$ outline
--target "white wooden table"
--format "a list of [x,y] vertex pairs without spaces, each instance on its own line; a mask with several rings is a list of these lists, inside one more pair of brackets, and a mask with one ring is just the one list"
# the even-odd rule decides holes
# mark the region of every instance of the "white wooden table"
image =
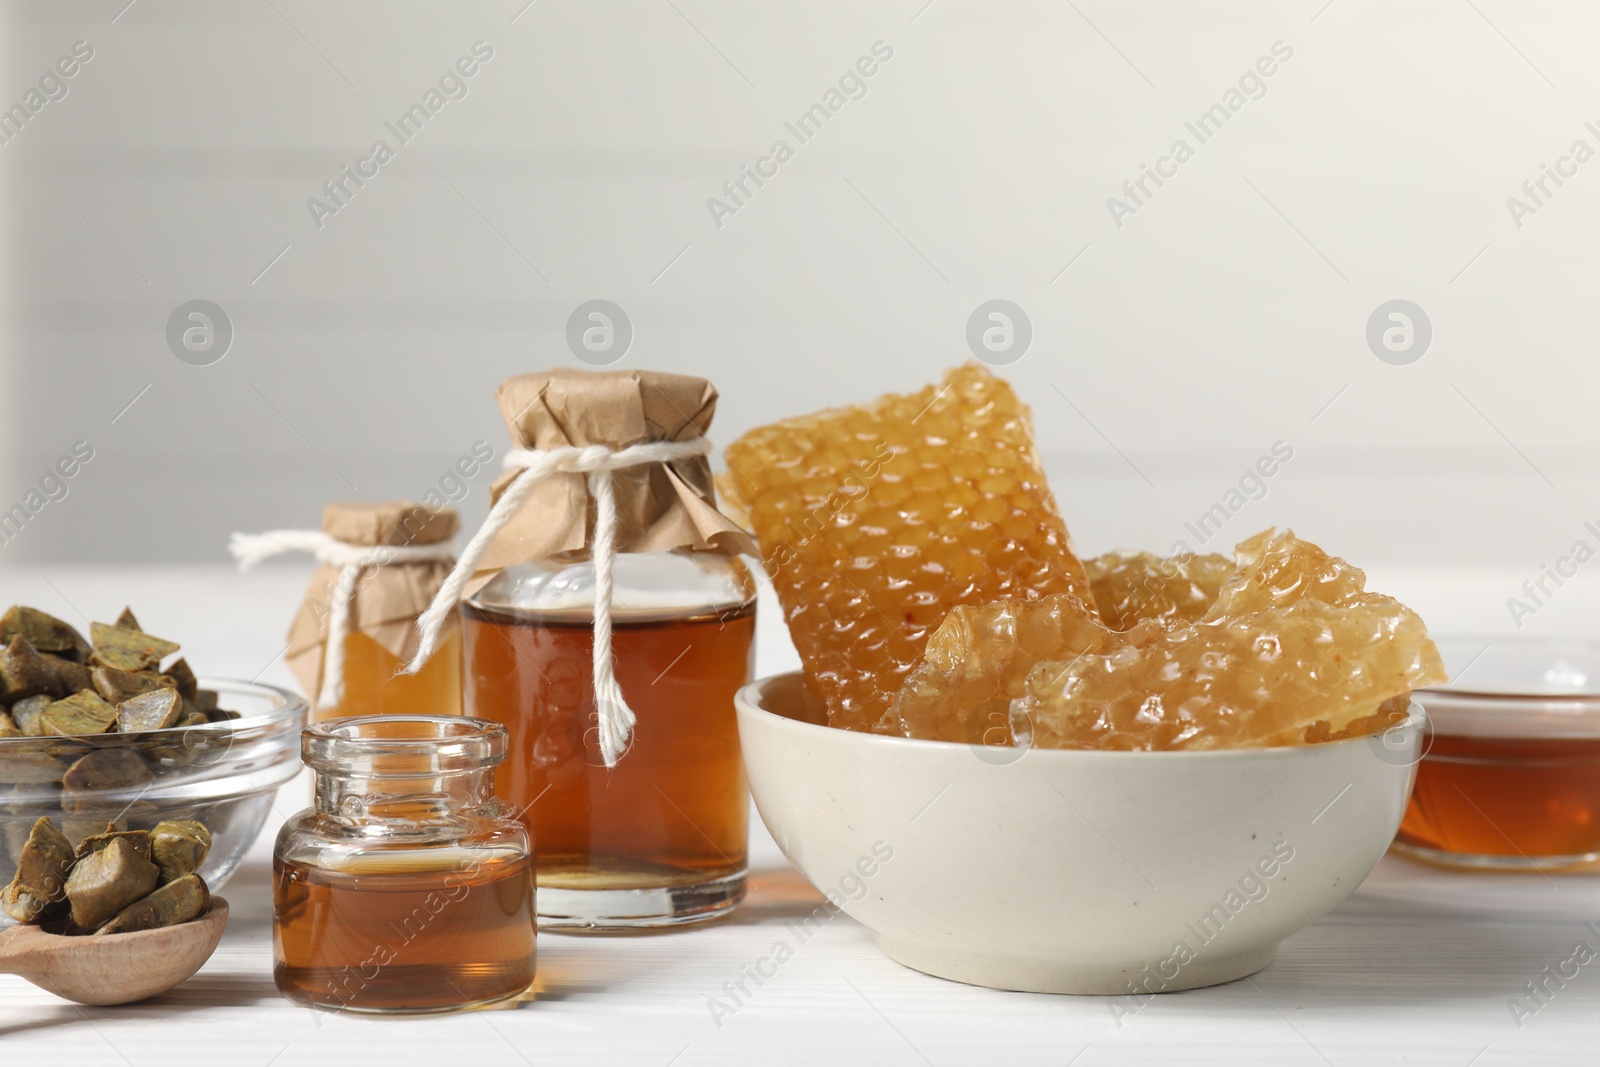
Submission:
[[[162,998],[132,1006],[98,1009],[71,1006],[15,978],[0,975],[0,1050],[7,1064],[34,1057],[51,1064],[279,1063],[515,1065],[553,1063],[676,1065],[808,1062],[1075,1064],[1420,1064],[1449,1065],[1600,1063],[1600,959],[1583,968],[1519,1026],[1508,1005],[1542,969],[1569,958],[1579,941],[1600,949],[1600,877],[1453,876],[1388,856],[1356,894],[1325,918],[1285,942],[1275,963],[1251,979],[1212,989],[1155,997],[1132,1015],[1127,1001],[1000,992],[947,982],[902,968],[879,953],[865,929],[841,914],[807,942],[731,1017],[714,1020],[708,1000],[788,934],[785,923],[816,908],[822,897],[792,870],[754,818],[751,896],[733,920],[701,929],[646,937],[541,936],[535,995],[510,1007],[454,1016],[378,1019],[297,1008],[277,995],[271,977],[269,874],[272,835],[282,816],[309,801],[304,777],[279,793],[278,813],[225,891],[234,913],[219,952],[192,980]],[[149,630],[179,639],[202,672],[289,682],[281,663],[271,663],[306,576],[305,570],[275,569],[241,577],[219,567],[154,570],[63,568],[6,573],[0,599],[28,603],[80,621],[72,604],[100,619],[131,603]],[[1521,579],[1509,574],[1407,574],[1373,574],[1373,586],[1406,598],[1440,629],[1505,630],[1504,600]],[[1600,635],[1600,598],[1575,585],[1538,615],[1538,631]],[[762,673],[790,669],[794,655],[770,610],[757,656]]]

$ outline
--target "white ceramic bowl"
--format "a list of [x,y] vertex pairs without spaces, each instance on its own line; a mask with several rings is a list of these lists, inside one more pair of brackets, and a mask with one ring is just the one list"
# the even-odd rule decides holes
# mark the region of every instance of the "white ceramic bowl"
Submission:
[[737,696],[741,740],[753,797],[770,832],[791,862],[838,906],[873,931],[883,952],[904,965],[948,979],[1005,989],[1110,995],[1180,990],[1236,980],[1269,964],[1281,940],[1325,914],[1356,889],[1391,843],[1412,786],[1424,713],[1414,704],[1409,721],[1383,735],[1311,746],[1231,751],[1152,753],[1003,749],[868,735],[829,728],[799,674],[753,682]]

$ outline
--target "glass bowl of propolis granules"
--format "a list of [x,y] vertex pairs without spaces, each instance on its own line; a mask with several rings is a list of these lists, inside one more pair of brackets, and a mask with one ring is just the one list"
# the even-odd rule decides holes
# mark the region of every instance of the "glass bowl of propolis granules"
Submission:
[[1423,689],[1416,694],[1429,719],[1413,794],[1394,845],[1396,852],[1428,863],[1461,869],[1546,872],[1600,870],[1600,645],[1561,639],[1483,635],[1440,638],[1439,648],[1453,676],[1447,685]]
[[1425,715],[1410,694],[1448,678],[1421,617],[1396,599],[1368,589],[1363,571],[1288,530],[1268,529],[1240,541],[1231,555],[1121,551],[1079,558],[1032,444],[1030,413],[1007,384],[975,364],[922,391],[758,427],[728,447],[724,493],[754,531],[804,669],[745,687],[736,704],[752,796],[779,847],[830,901],[873,930],[884,952],[909,967],[960,981],[1016,990],[1136,996],[1234,981],[1267,965],[1284,938],[1328,912],[1358,887],[1392,841],[1411,789]]
[[0,616],[0,886],[12,880],[35,822],[47,817],[74,848],[109,830],[149,830],[164,822],[192,820],[207,828],[211,844],[197,872],[212,891],[222,887],[260,832],[279,786],[300,771],[299,734],[308,713],[304,700],[286,690],[258,683],[195,677],[173,643],[142,632],[129,612],[113,624],[95,624],[87,641],[71,626],[34,609],[14,608]]

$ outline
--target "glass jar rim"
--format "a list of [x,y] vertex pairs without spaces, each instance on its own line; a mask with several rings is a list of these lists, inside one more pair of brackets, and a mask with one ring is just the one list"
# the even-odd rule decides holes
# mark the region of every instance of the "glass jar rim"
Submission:
[[1417,690],[1413,697],[1426,708],[1433,728],[1438,734],[1523,739],[1600,738],[1600,644],[1562,637],[1503,634],[1443,634],[1434,637],[1452,679],[1443,685]]
[[[744,557],[682,547],[665,550],[617,553],[614,571],[613,618],[633,624],[680,617],[691,607],[697,613],[727,615],[752,608],[757,598],[756,566]],[[591,546],[585,546],[507,566],[461,603],[476,612],[514,614],[530,610],[579,625],[593,618],[595,591]]]
[[465,773],[493,768],[505,761],[508,741],[506,728],[498,722],[462,715],[411,715],[387,714],[340,718],[312,724],[303,729],[301,749],[304,762],[319,774],[409,778],[422,774]]

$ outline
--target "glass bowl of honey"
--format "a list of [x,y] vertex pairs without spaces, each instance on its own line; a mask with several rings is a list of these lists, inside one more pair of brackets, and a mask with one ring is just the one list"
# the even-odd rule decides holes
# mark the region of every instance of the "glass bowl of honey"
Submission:
[[1422,746],[1415,787],[1393,847],[1400,854],[1435,865],[1461,869],[1524,871],[1600,870],[1600,645],[1573,640],[1488,636],[1440,638],[1437,642],[1451,676],[1450,683],[1414,694],[1429,716],[1429,729]]

